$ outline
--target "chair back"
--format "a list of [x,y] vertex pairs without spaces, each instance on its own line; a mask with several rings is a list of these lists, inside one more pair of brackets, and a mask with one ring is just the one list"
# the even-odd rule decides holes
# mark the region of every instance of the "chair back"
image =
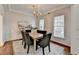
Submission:
[[50,41],[52,33],[48,33],[50,34],[46,34],[40,42],[39,45],[42,47],[46,47],[49,43],[50,45]]
[[30,38],[29,34],[26,34],[25,37],[26,40],[25,41],[27,45],[31,45],[32,43],[30,39]]
[[43,34],[43,36],[45,36],[47,32],[48,31],[41,30],[37,30],[37,33]]
[[22,37],[22,38],[27,45],[33,44],[32,43],[30,39],[29,32],[27,33],[23,31],[21,31]]
[[32,31],[30,30],[26,30],[24,31],[30,33]]

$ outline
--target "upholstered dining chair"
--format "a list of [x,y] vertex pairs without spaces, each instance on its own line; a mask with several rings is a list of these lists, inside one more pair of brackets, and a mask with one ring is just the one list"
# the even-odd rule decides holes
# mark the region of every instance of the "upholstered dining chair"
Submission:
[[[37,30],[37,33],[43,34],[43,37],[38,38],[38,41],[36,42],[40,42],[45,35],[46,35],[47,31],[43,30]],[[36,51],[38,49],[37,45],[36,47]]]
[[22,37],[23,37],[22,42],[22,46],[25,41],[24,36],[24,34],[25,33],[26,34],[27,32],[27,34],[31,33],[31,30],[25,30],[24,32],[23,34],[23,31],[21,31]]
[[38,40],[37,44],[37,48],[39,45],[42,49],[43,53],[44,56],[45,52],[44,54],[44,48],[48,46],[49,51],[50,53],[50,41],[52,33],[49,33],[47,34],[42,38],[40,42]]
[[33,45],[33,43],[32,39],[29,34],[29,32],[27,33],[23,31],[21,31],[23,40],[24,45],[24,49],[26,49],[26,44],[28,46],[27,49],[27,55],[29,52],[30,45]]
[[31,33],[31,30],[25,30],[26,36],[27,34],[31,37],[30,38],[31,41],[33,46],[33,38],[28,34]]

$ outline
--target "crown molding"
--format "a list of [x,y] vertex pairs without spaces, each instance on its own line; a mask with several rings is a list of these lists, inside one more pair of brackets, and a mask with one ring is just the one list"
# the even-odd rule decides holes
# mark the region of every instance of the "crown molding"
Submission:
[[61,6],[54,9],[50,10],[47,12],[43,14],[43,16],[53,13],[55,11],[66,8],[73,6],[71,5],[69,6]]
[[29,13],[25,13],[21,11],[13,9],[11,6],[12,5],[8,5],[9,12],[13,12],[16,13],[27,16],[33,17],[35,16],[31,14],[31,16]]

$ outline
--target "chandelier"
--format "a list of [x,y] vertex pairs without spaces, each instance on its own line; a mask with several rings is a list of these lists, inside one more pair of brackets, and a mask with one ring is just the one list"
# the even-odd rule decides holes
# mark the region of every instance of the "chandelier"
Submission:
[[34,4],[32,5],[33,9],[33,13],[35,16],[39,16],[42,15],[39,8],[41,6],[37,4]]

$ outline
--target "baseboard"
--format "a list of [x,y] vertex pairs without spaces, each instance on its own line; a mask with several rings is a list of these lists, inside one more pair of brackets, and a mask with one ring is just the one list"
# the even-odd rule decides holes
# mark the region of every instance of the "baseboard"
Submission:
[[23,39],[17,39],[15,40],[11,40],[5,41],[0,43],[0,47],[3,47],[4,46],[6,42],[13,41],[18,41]]
[[54,41],[51,40],[51,42],[61,46],[70,48],[71,47],[64,44]]
[[12,41],[18,41],[23,39],[15,39],[13,40],[8,40],[5,42]]

